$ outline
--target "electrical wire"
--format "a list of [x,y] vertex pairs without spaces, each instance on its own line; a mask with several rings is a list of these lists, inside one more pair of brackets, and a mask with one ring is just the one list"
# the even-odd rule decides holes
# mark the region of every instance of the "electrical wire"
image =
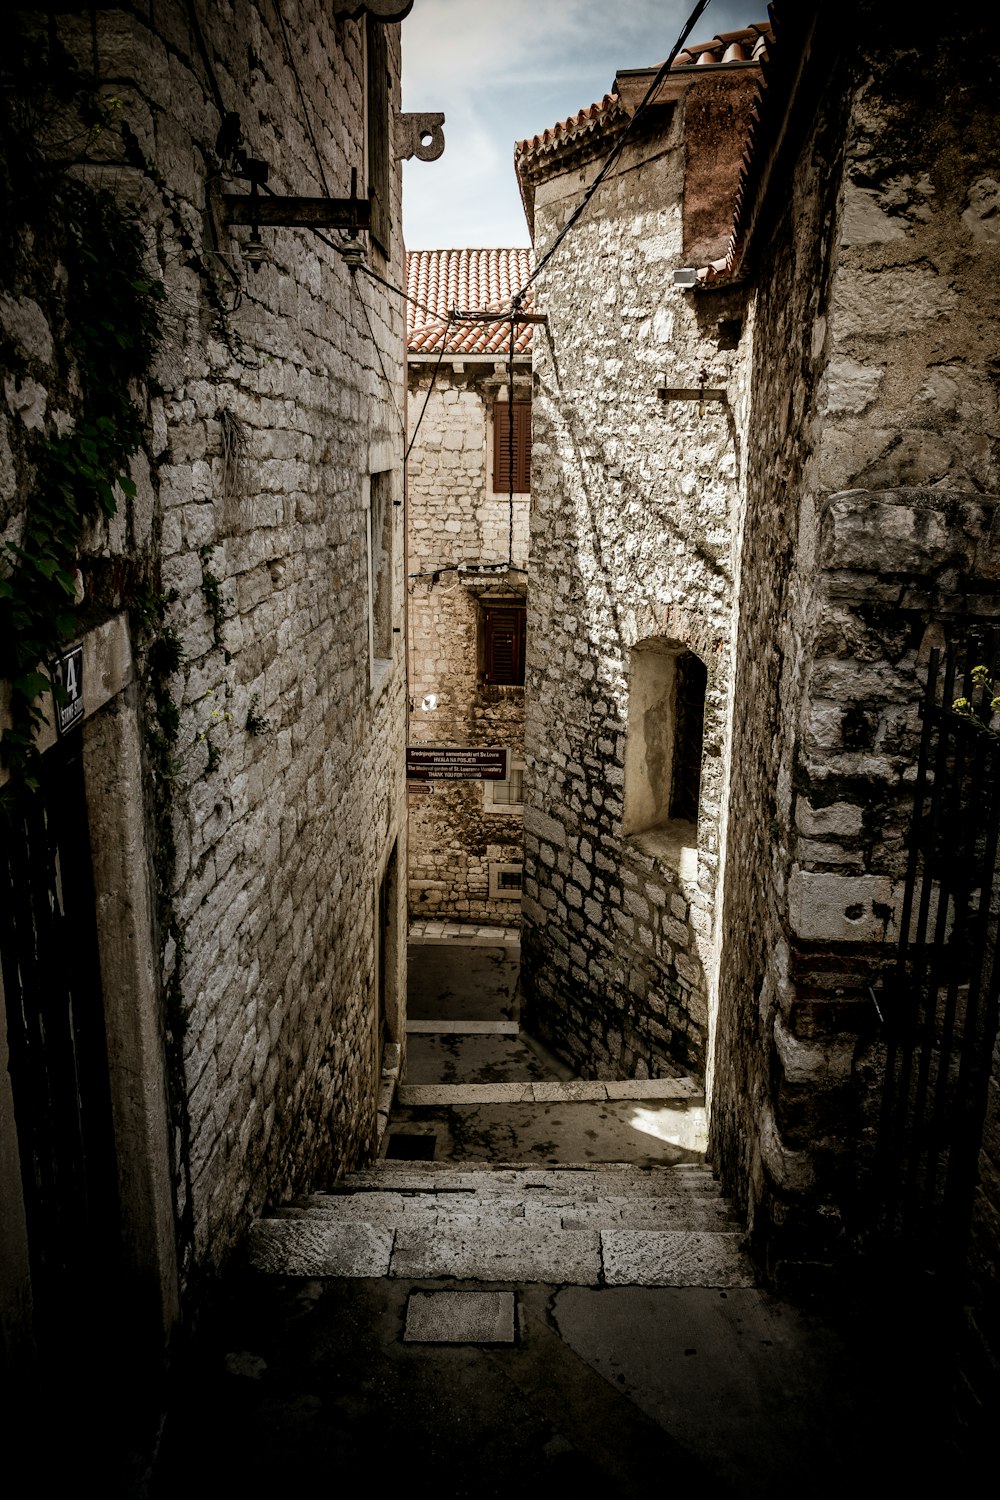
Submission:
[[526,292],[552,258],[583,213],[622,152],[638,120],[656,93],[698,20],[709,4],[709,0],[698,0],[667,59],[658,70],[646,93],[594,178],[566,222],[525,283],[512,297],[512,308],[518,308]]
[[431,381],[418,418],[404,456],[404,464],[408,461],[433,391],[447,345],[448,335],[452,320],[450,313],[442,334],[441,347],[432,374]]
[[221,122],[225,121],[227,114],[217,76],[208,49],[206,41],[197,12],[195,0],[186,0],[186,7],[190,23],[195,40]]
[[[440,312],[431,308],[381,276],[366,265],[360,265],[358,269],[385,288],[393,292],[423,312],[434,321],[440,320]],[[449,321],[459,321],[452,310],[449,314]],[[498,320],[503,317],[503,313],[497,313]],[[327,239],[326,243],[333,244]]]
[[382,356],[381,350],[370,319],[364,297],[353,273],[350,281],[356,288],[361,307],[389,395],[399,423],[401,436],[405,435],[405,424],[394,394],[393,385],[389,378]]
[[508,564],[513,565],[514,487],[514,354],[515,334],[515,311],[512,303],[510,325],[508,371],[508,445],[509,490],[508,499],[509,510],[508,541]]
[[317,140],[314,131],[299,72],[293,55],[288,28],[281,7],[281,0],[274,0],[274,8],[277,15],[283,36],[286,55],[294,79],[302,110],[307,132],[311,141],[324,191],[327,197],[331,196]]

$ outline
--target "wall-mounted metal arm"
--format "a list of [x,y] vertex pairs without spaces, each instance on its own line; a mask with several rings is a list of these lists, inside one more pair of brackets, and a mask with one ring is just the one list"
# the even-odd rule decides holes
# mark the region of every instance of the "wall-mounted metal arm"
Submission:
[[361,198],[334,199],[325,197],[263,196],[252,194],[223,193],[222,204],[226,223],[230,225],[248,225],[317,228],[370,228],[370,202]]

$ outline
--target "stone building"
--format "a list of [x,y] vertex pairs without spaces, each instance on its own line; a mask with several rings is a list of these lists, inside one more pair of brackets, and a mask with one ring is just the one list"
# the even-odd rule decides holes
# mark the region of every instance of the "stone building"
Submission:
[[525,613],[530,469],[531,322],[513,325],[499,318],[452,319],[452,313],[500,311],[529,279],[533,263],[528,249],[457,249],[408,252],[408,363],[407,567],[410,747],[495,748],[508,752],[502,779],[429,780],[412,764],[408,790],[409,906],[412,917],[448,916],[504,924],[519,920],[522,857],[521,794],[523,763]]
[[[6,1038],[0,1085],[4,1342],[12,1359],[58,1335],[63,1361],[93,1307],[106,1342],[109,1316],[142,1355],[161,1350],[179,1313],[265,1203],[327,1180],[374,1150],[383,1044],[402,1037],[405,895],[402,299],[365,273],[402,286],[399,139],[400,21],[410,4],[298,4],[294,29],[273,5],[194,5],[17,11],[5,65],[12,76],[3,136],[4,246],[0,303],[5,399],[0,410],[0,535],[3,539],[5,828],[0,891]],[[32,657],[60,657],[64,690],[29,752],[27,707],[39,692]]]
[[[539,309],[548,320],[536,333],[531,592],[529,615],[524,963],[534,1024],[577,1062],[604,1076],[658,1074],[677,1065],[704,1072],[717,947],[720,833],[726,792],[725,753],[732,695],[733,529],[739,478],[731,409],[719,398],[737,370],[742,295],[722,291],[709,311],[674,290],[673,269],[720,255],[728,242],[739,166],[767,31],[760,27],[680,63],[646,109],[620,164],[538,283]],[[542,253],[628,125],[656,69],[620,73],[603,101],[517,147],[517,167],[537,255]]]
[[[879,1003],[899,935],[920,728],[917,708],[931,648],[970,639],[998,617],[997,171],[1000,137],[989,81],[997,64],[996,26],[964,13],[944,18],[932,48],[921,49],[881,7],[861,4],[846,25],[831,5],[774,7],[775,32],[756,26],[681,53],[632,129],[628,125],[656,70],[622,72],[604,101],[517,147],[517,166],[541,272],[536,284],[533,499],[529,588],[525,820],[524,977],[533,1024],[591,1073],[706,1067],[714,1163],[746,1204],[752,1239],[772,1273],[829,1263],[861,1232],[886,1041]],[[995,1080],[974,1218],[977,1348],[999,1350],[995,1227],[999,1201]],[[621,152],[550,262],[544,256],[613,147]],[[677,772],[693,764],[701,738],[696,820]],[[705,718],[694,735],[701,690],[684,666],[699,660]],[[767,88],[749,116],[764,54]]]

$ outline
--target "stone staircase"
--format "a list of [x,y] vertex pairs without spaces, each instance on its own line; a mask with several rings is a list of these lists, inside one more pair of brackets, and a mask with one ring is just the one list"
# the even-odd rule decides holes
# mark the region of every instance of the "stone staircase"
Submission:
[[377,1277],[550,1284],[738,1287],[753,1285],[753,1274],[742,1248],[741,1228],[708,1168],[700,1165],[570,1164],[539,1168],[515,1164],[475,1164],[382,1161],[347,1177],[335,1192],[311,1195],[252,1226],[247,1246],[250,1267],[261,1273],[313,1277]]
[[[245,1244],[250,1267],[260,1273],[289,1276],[591,1286],[744,1287],[754,1284],[738,1221],[704,1161],[706,1120],[701,1082],[686,1076],[598,1081],[580,1079],[519,1028],[516,931],[429,922],[411,929],[407,1080],[396,1088],[399,1048],[388,1058],[379,1105],[381,1160],[338,1181],[335,1190],[306,1197],[253,1224]],[[403,1143],[427,1146],[426,1160],[392,1154]]]

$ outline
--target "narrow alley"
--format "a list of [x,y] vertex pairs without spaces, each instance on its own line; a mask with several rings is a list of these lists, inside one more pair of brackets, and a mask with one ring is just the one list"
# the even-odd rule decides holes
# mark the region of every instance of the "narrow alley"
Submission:
[[704,1160],[703,1100],[691,1078],[599,1083],[576,1079],[520,1027],[515,930],[425,921],[411,927],[407,1082],[400,1087],[379,1160],[319,1193],[277,1208],[254,1227],[248,1251],[176,1387],[151,1492],[165,1500],[183,1486],[192,1450],[211,1456],[202,1481],[264,1496],[297,1483],[369,1483],[382,1454],[395,1454],[407,1490],[455,1497],[555,1493],[592,1485],[610,1496],[633,1497],[675,1483],[709,1496],[837,1495],[928,1479],[947,1465],[955,1482],[955,1455],[934,1440],[939,1378],[910,1300],[865,1315],[847,1299],[784,1298],[757,1288],[741,1247],[741,1227]]
[[482,0],[60,0],[12,7],[0,71],[0,1351],[17,1499],[90,1488],[112,1500],[384,1489],[448,1497],[691,1491],[750,1500],[960,1490],[996,1468],[1000,1348],[1000,25],[987,7],[953,7],[921,31],[879,0],[778,0],[745,14],[738,0],[482,4]]

